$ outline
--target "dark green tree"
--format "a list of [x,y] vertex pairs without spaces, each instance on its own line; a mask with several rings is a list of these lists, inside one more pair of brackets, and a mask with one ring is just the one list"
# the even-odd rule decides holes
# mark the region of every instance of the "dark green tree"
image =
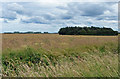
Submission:
[[117,35],[118,33],[118,32],[113,30],[110,28],[102,27],[104,28],[96,27],[92,27],[94,26],[88,27],[80,27],[74,26],[76,27],[69,27],[61,28],[58,33],[61,35]]

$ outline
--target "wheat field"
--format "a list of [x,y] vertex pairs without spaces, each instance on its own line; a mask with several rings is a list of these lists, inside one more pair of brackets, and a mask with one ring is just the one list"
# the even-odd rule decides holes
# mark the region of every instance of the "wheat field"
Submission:
[[2,51],[3,49],[2,56],[2,60],[3,68],[2,70],[3,76],[22,77],[118,77],[118,36],[93,36],[75,35],[68,35],[48,34],[3,34],[2,37]]

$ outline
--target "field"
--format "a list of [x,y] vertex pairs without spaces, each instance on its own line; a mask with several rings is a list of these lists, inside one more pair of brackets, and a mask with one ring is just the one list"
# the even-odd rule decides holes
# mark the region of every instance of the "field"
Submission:
[[118,77],[118,36],[95,36],[69,35],[48,34],[47,34],[3,34],[2,39],[2,47],[3,51],[2,53],[2,57],[3,71],[2,69],[3,76],[7,76],[34,77],[82,77]]

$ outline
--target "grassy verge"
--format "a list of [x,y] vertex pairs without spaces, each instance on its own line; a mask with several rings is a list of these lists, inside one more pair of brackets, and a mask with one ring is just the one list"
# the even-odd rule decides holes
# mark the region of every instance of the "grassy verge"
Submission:
[[3,68],[3,75],[6,76],[12,76],[31,77],[71,77],[111,77],[118,77],[118,56],[117,49],[118,51],[117,45],[110,43],[105,44],[100,46],[86,46],[75,48],[56,49],[46,50],[41,48],[37,49],[34,49],[30,47],[26,47],[25,49],[18,50],[14,50],[8,49],[4,51],[3,52],[2,58]]

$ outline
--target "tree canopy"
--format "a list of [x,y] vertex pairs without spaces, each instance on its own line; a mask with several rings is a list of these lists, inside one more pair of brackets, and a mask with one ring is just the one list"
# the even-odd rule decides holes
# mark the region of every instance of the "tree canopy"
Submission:
[[96,27],[90,26],[92,27],[69,27],[61,28],[58,33],[61,35],[117,35],[118,33],[119,32],[112,30],[114,29],[104,27],[100,28],[101,27]]

